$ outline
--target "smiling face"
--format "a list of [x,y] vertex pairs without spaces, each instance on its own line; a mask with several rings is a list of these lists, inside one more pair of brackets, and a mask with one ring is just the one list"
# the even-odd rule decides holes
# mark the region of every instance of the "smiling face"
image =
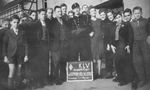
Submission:
[[134,18],[138,20],[139,19],[142,17],[142,13],[140,9],[135,9],[133,12]]
[[50,18],[51,18],[53,14],[53,10],[52,9],[48,9],[47,12],[47,17]]
[[2,24],[3,29],[4,28],[8,28],[9,26],[9,21],[4,21]]
[[62,13],[63,15],[67,13],[67,8],[68,7],[64,6],[62,8],[61,6]]
[[80,8],[74,8],[73,11],[75,15],[75,16],[80,14]]
[[10,24],[12,28],[17,28],[19,23],[19,20],[17,19],[12,19],[14,20],[10,21]]
[[62,17],[62,13],[61,8],[56,8],[55,12],[55,16],[59,18]]
[[129,22],[131,20],[132,16],[130,12],[126,12],[123,14],[125,22]]
[[122,17],[119,13],[115,18],[115,20],[117,23],[121,23],[122,21]]
[[90,10],[90,14],[92,17],[96,17],[96,10],[97,9],[93,8],[91,9]]
[[106,13],[105,12],[101,12],[100,14],[100,18],[101,20],[105,20],[106,18]]
[[46,16],[46,12],[45,11],[41,11],[39,14],[39,19],[42,21],[44,21]]
[[32,12],[30,16],[34,21],[36,18],[36,12]]
[[114,16],[112,12],[108,12],[107,15],[108,19],[111,21],[115,20],[114,19]]

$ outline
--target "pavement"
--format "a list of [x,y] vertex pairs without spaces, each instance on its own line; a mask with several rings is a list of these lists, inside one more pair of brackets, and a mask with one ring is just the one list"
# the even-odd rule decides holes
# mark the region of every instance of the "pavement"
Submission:
[[[38,90],[131,90],[131,83],[127,85],[123,86],[118,86],[118,83],[112,81],[112,79],[96,79],[98,80],[83,82],[65,82],[61,85],[58,85],[46,86],[43,88],[35,89]],[[143,87],[141,88],[136,89],[138,90],[150,90],[150,83],[147,84]]]

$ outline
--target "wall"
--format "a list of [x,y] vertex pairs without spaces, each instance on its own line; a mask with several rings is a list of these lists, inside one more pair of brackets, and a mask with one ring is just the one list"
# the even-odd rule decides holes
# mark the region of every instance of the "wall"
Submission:
[[80,5],[81,7],[83,4],[92,5],[94,6],[106,1],[109,1],[107,0],[47,0],[48,4],[49,9],[50,8],[53,8],[57,5],[61,5],[59,4],[63,3],[67,4],[68,8],[68,10],[71,10],[71,7],[73,3],[78,2]]
[[143,9],[143,17],[148,18],[146,17],[150,17],[150,0],[124,0],[124,7],[127,8],[133,9],[133,7],[137,6],[141,6]]

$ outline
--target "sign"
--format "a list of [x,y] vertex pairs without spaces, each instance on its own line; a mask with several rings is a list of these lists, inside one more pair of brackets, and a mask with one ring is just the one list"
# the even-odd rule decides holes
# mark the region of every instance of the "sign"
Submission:
[[67,73],[67,82],[83,81],[92,81],[93,79],[93,63],[89,61],[81,61],[79,62],[67,62],[67,71],[66,69]]

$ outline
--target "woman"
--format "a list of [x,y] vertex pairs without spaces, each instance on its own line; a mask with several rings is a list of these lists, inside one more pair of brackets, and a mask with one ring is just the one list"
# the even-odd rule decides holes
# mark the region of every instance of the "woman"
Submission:
[[100,28],[100,19],[99,21],[96,17],[96,9],[94,8],[92,8],[90,9],[91,21],[93,32],[90,34],[91,38],[91,48],[93,60],[95,64],[95,70],[94,68],[95,72],[95,77],[99,76],[100,74],[100,63],[101,61],[104,57],[104,53],[103,38],[103,33]]
[[131,51],[133,40],[133,33],[130,23],[124,23],[122,20],[122,16],[120,12],[119,14],[117,14],[115,18],[116,24],[116,30],[114,32],[114,39],[112,47],[111,45],[112,50],[115,54],[115,67],[117,74],[117,76],[119,83],[120,86],[125,85],[131,82],[133,78],[133,72],[132,63],[131,59],[132,61]]

